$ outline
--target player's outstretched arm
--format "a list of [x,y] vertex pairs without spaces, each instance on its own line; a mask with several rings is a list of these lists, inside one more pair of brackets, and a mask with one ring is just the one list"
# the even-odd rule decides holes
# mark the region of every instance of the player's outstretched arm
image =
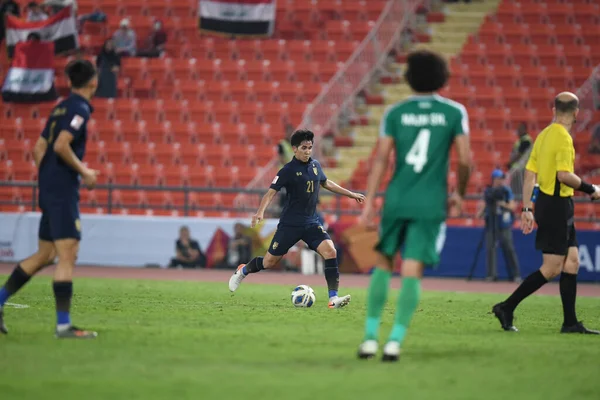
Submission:
[[39,167],[48,147],[48,143],[47,140],[43,137],[39,137],[33,149],[33,157],[37,168],[40,168]]
[[257,223],[261,222],[264,218],[264,213],[270,204],[277,193],[277,191],[273,189],[269,189],[267,193],[263,197],[256,213],[252,218],[251,228],[254,228]]
[[[598,199],[600,196],[600,192],[597,186],[586,182],[573,172],[574,168],[574,151],[572,143],[567,137],[563,137],[558,146],[561,150],[557,154],[556,158],[557,164],[557,178],[561,183],[591,196],[592,200]],[[534,152],[535,150],[535,143],[534,145]]]
[[68,130],[62,130],[59,134],[54,143],[53,148],[55,152],[62,160],[79,174],[80,174],[86,186],[90,189],[94,187],[96,183],[96,179],[99,172],[88,168],[77,158],[70,145],[74,138],[74,137]]
[[595,185],[586,182],[577,175],[572,172],[564,171],[557,171],[557,179],[562,183],[574,189],[590,195],[593,200],[600,199],[600,189]]
[[334,193],[348,197],[354,199],[359,203],[361,203],[365,200],[365,196],[362,194],[353,192],[340,186],[336,183],[328,179],[322,184],[322,187]]

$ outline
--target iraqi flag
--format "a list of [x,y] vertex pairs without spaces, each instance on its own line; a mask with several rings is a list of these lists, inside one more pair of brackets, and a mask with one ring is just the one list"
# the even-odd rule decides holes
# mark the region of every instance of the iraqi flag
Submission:
[[272,34],[275,21],[276,9],[276,0],[200,0],[199,4],[200,30],[204,32],[228,36],[269,36]]
[[14,49],[14,55],[11,66],[8,72],[2,87],[2,97],[5,102],[26,103],[52,101],[58,98],[54,85],[54,42],[28,41],[17,43]]
[[53,42],[55,54],[61,54],[79,47],[77,26],[75,16],[71,11],[71,7],[69,6],[47,19],[42,21],[29,22],[24,19],[19,18],[12,15],[7,15],[5,24],[6,28],[6,41],[8,56],[12,58],[16,44],[20,42],[25,42],[30,33],[39,33],[42,41]]

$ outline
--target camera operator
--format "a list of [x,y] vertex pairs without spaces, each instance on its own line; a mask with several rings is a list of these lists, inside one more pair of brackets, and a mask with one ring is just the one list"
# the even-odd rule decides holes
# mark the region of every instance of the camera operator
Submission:
[[486,253],[487,280],[492,281],[497,281],[497,268],[496,245],[498,241],[502,250],[507,267],[509,279],[515,281],[520,281],[520,274],[518,261],[513,242],[512,227],[514,220],[514,210],[516,205],[513,193],[510,187],[505,184],[505,175],[502,170],[496,169],[491,174],[492,181],[491,185],[486,188],[484,194],[485,204],[485,208],[479,212],[479,216],[485,216],[485,231]]

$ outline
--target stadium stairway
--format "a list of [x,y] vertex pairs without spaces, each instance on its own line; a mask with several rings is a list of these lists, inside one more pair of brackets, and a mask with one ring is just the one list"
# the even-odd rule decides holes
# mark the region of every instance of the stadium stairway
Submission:
[[[405,83],[387,83],[382,86],[383,104],[369,104],[367,114],[369,123],[365,126],[355,126],[353,130],[353,147],[340,147],[337,167],[328,170],[328,176],[335,181],[348,183],[350,187],[360,190],[365,190],[368,170],[365,166],[364,161],[368,160],[377,141],[380,121],[384,111],[387,106],[402,100],[410,95],[410,89]],[[416,48],[426,48],[434,50],[444,55],[448,60],[458,54],[470,34],[476,32],[487,14],[494,11],[499,4],[499,0],[483,0],[470,3],[446,4],[442,20],[435,14],[427,15],[431,30],[430,41],[416,44]],[[405,55],[399,55],[398,60],[397,70],[401,71],[405,68],[402,64]]]

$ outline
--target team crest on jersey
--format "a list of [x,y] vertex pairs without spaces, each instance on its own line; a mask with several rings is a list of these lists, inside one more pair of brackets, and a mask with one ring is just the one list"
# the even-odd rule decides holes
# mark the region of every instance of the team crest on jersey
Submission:
[[81,224],[80,219],[76,219],[75,222],[75,227],[78,232],[82,231],[81,230]]
[[85,121],[83,117],[79,115],[75,115],[70,124],[70,126],[76,130],[79,130],[84,122]]
[[272,249],[275,250],[278,246],[278,242],[274,242],[272,246]]
[[318,175],[318,171],[317,167],[313,166],[313,171],[315,175]]

